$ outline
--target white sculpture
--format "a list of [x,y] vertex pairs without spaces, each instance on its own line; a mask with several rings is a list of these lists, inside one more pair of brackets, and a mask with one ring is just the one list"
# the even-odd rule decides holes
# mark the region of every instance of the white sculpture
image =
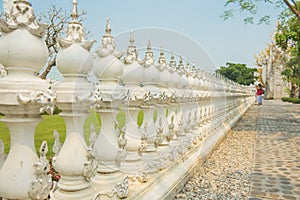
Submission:
[[57,157],[59,152],[60,152],[62,145],[61,141],[60,143],[60,138],[59,134],[55,129],[54,131],[54,142],[52,151],[55,155],[55,157]]
[[63,117],[66,124],[66,138],[63,145],[60,148],[59,135],[54,131],[55,141],[54,149],[55,155],[53,161],[53,165],[55,169],[61,176],[56,189],[50,198],[54,200],[70,199],[91,200],[95,194],[95,190],[90,183],[90,179],[95,173],[97,164],[94,159],[92,150],[86,144],[84,140],[83,125],[87,116],[90,105],[89,99],[93,90],[93,86],[88,82],[87,77],[93,66],[93,57],[89,51],[95,41],[86,41],[84,27],[78,20],[77,1],[73,0],[73,9],[71,14],[72,20],[68,25],[67,34],[67,39],[60,38],[59,43],[61,48],[56,59],[57,67],[63,76],[64,80],[55,84],[54,88],[57,92],[57,106],[63,111],[59,114]]
[[[49,83],[36,77],[36,73],[46,63],[48,56],[47,49],[41,38],[46,26],[36,23],[33,9],[27,0],[18,0],[12,1],[4,0],[5,11],[10,20],[0,22],[0,64],[0,105],[0,112],[6,115],[0,119],[8,125],[11,136],[11,146],[7,159],[4,153],[4,145],[0,140],[0,196],[5,199],[25,200],[30,199],[44,199],[48,196],[51,180],[47,173],[49,166],[46,158],[47,144],[42,142],[39,158],[34,147],[34,135],[36,127],[40,120],[40,111],[52,111],[55,101],[62,110],[60,114],[66,122],[67,132],[63,146],[59,140],[59,134],[54,132],[55,143],[52,150],[55,154],[54,167],[61,175],[60,181],[51,193],[51,199],[81,199],[85,200],[106,198],[158,199],[170,191],[170,184],[181,179],[180,174],[185,174],[195,162],[202,151],[197,140],[211,134],[208,139],[221,136],[224,130],[240,116],[252,102],[252,93],[230,81],[225,83],[207,72],[196,71],[195,67],[185,70],[180,57],[178,68],[173,54],[168,65],[163,50],[156,65],[149,40],[144,60],[139,63],[132,31],[130,35],[130,45],[127,50],[124,65],[120,60],[122,53],[117,52],[115,41],[111,33],[110,18],[107,19],[106,32],[101,41],[101,46],[96,53],[95,61],[90,51],[94,41],[86,41],[84,27],[78,20],[77,1],[73,0],[72,20],[69,24],[66,38],[58,40],[61,48],[57,58],[57,67],[64,77],[64,81],[54,84],[55,92],[49,87]],[[88,146],[84,139],[83,125],[91,103],[101,116],[101,131],[99,135],[92,129]],[[128,116],[135,119],[122,127],[115,119],[120,107],[124,108],[124,102],[129,103]],[[152,172],[149,185],[131,184],[128,180],[148,181],[147,171],[136,174],[137,170],[144,169],[141,154],[143,159],[149,162],[146,169]],[[100,84],[95,88],[86,80],[93,67]],[[140,128],[136,126],[137,111],[141,108],[144,113],[144,122]],[[120,169],[132,172],[133,176],[124,176]],[[159,143],[167,146],[162,153],[162,147],[157,148]],[[220,84],[227,85],[224,94]],[[164,126],[170,129],[169,133],[164,130]],[[177,128],[178,137],[173,137]],[[208,141],[209,146],[216,141]],[[153,126],[156,119],[157,127]],[[223,102],[223,95],[227,101]],[[171,179],[171,183],[165,183]],[[169,166],[166,170],[161,170]]]
[[[34,165],[39,160],[34,145],[34,135],[36,126],[41,119],[39,115],[41,107],[54,103],[55,97],[46,95],[49,85],[47,81],[39,79],[35,74],[46,64],[48,57],[48,50],[42,38],[46,25],[40,25],[36,23],[33,9],[28,1],[23,1],[17,0],[11,5],[11,1],[5,1],[6,11],[11,7],[8,17],[7,21],[1,19],[0,26],[0,30],[2,33],[0,39],[0,62],[4,67],[8,74],[0,79],[0,112],[6,116],[1,119],[6,123],[11,135],[11,142],[9,154],[2,166],[0,170],[0,196],[7,199],[28,199],[32,183],[36,179]],[[42,182],[42,187],[48,187],[46,182]],[[18,190],[15,189],[18,184]],[[2,75],[6,75],[5,71]]]
[[47,141],[43,141],[40,148],[40,158],[38,162],[34,163],[35,175],[36,176],[34,181],[32,182],[31,187],[29,191],[29,196],[33,199],[44,199],[48,198],[48,196],[52,187],[52,179],[51,174],[48,174],[49,170],[50,170],[50,166],[47,159],[46,155],[48,151]]
[[110,55],[112,55],[116,57],[116,58],[120,58],[123,54],[123,52],[117,52],[116,50],[116,46],[115,41],[111,34],[111,31],[110,18],[107,18],[106,27],[105,32],[106,30],[106,34],[102,37],[101,44],[101,48],[97,50],[97,52],[98,56],[103,57]]
[[94,62],[94,68],[93,70],[100,83],[95,90],[97,91],[101,91],[101,100],[100,105],[94,104],[96,111],[100,114],[101,120],[101,131],[95,142],[94,147],[95,156],[98,162],[98,167],[96,176],[91,180],[98,193],[110,193],[122,179],[122,175],[120,171],[121,162],[126,158],[126,149],[125,151],[126,140],[124,136],[124,131],[118,125],[116,122],[116,116],[119,111],[120,104],[129,99],[128,92],[120,84],[120,79],[122,76],[124,68],[124,64],[119,59],[122,54],[117,52],[115,42],[111,32],[110,21],[108,17],[106,25],[106,34],[102,37],[101,46],[96,52],[97,55]]
[[125,56],[124,63],[127,64],[132,64],[132,63],[137,61],[138,59],[138,53],[136,48],[134,44],[134,37],[132,29],[130,32],[130,41],[129,39],[130,44],[127,49],[126,54],[126,58]]
[[0,78],[2,78],[6,76],[7,76],[7,72],[2,64],[0,64]]

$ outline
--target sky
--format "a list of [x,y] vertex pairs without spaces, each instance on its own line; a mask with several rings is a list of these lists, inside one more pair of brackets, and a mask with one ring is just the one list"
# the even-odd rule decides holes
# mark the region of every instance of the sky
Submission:
[[[111,22],[112,34],[115,38],[118,51],[125,51],[129,43],[129,31],[133,30],[135,37],[135,43],[139,50],[139,59],[143,58],[145,49],[149,38],[150,38],[153,49],[155,49],[155,58],[158,59],[161,46],[165,49],[167,61],[172,51],[177,59],[181,56],[197,67],[213,72],[213,71],[229,62],[246,64],[249,67],[255,67],[254,55],[263,50],[270,41],[271,35],[275,28],[276,21],[276,17],[272,17],[270,25],[245,25],[243,21],[244,15],[237,14],[232,19],[225,21],[220,17],[224,11],[225,0],[188,0],[184,1],[164,0],[153,0],[149,1],[139,0],[112,0],[108,1],[92,0],[77,0],[79,11],[85,10],[88,13],[84,22],[85,29],[89,31],[88,40],[96,40],[95,49],[100,45],[101,38],[105,32],[105,26],[107,17],[109,17]],[[43,11],[46,12],[51,4],[64,8],[69,14],[72,9],[72,0],[28,0],[32,5],[37,16]],[[262,11],[276,16],[279,12],[271,6],[265,6]]]

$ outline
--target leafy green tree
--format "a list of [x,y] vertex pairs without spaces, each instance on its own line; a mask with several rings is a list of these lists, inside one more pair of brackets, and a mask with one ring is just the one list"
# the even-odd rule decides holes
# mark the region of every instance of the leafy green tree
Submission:
[[[257,19],[259,24],[264,23],[269,23],[271,15],[263,12],[259,13],[259,9],[262,9],[262,7],[267,6],[273,6],[276,8],[282,8],[287,9],[296,17],[299,22],[300,20],[300,15],[299,8],[296,3],[299,1],[291,0],[226,0],[225,7],[229,9],[224,11],[223,15],[221,17],[225,20],[229,19],[233,17],[235,13],[239,12],[240,13],[246,13],[246,17],[244,18],[244,22],[247,23],[254,23],[255,19],[256,21]],[[284,14],[285,10],[281,13]]]
[[255,76],[255,72],[257,72],[257,69],[255,68],[249,68],[245,65],[247,64],[237,64],[228,62],[227,61],[226,66],[221,66],[219,70],[218,68],[215,72],[222,75],[231,80],[243,85],[247,85],[254,84],[255,81],[257,77]]
[[[290,97],[295,97],[297,89],[300,87],[300,21],[290,12],[285,15],[286,17],[281,19],[280,23],[277,27],[277,31],[275,37],[276,41],[276,45],[283,50],[284,53],[281,59],[284,64],[285,68],[281,73],[285,81],[287,81],[290,85]],[[297,2],[298,7],[300,6],[300,2]]]

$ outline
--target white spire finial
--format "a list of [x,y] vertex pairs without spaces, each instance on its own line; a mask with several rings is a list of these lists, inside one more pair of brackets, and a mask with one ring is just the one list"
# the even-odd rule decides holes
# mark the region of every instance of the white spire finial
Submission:
[[148,42],[147,49],[149,51],[151,51],[151,43],[150,38],[148,38]]
[[78,4],[76,0],[73,0],[73,9],[71,15],[73,23],[74,22],[78,21],[78,17],[79,17],[77,8],[77,4]]
[[130,38],[129,43],[130,41],[130,46],[134,46],[134,41],[135,43],[133,31],[131,28],[130,33]]
[[158,60],[159,66],[160,64],[159,69],[160,71],[164,70],[167,66],[166,59],[165,59],[163,47],[161,46],[160,56]]
[[170,70],[174,71],[175,70],[176,70],[177,65],[175,60],[174,51],[172,51],[171,56],[170,63],[169,64]]
[[147,51],[145,53],[145,57],[142,62],[144,63],[142,64],[146,67],[148,67],[154,64],[154,57],[153,52],[151,48],[151,45],[150,38],[148,38],[148,42]]
[[125,58],[124,63],[127,64],[131,64],[136,61],[137,61],[138,57],[136,47],[134,45],[134,37],[132,29],[130,32],[130,38],[129,40],[130,44],[127,49],[127,56]]
[[111,30],[110,19],[111,18],[107,17],[106,27],[105,32],[106,30],[106,35],[109,36],[111,35]]
[[180,55],[179,61],[178,68],[182,70],[184,68],[183,63],[182,55],[181,57]]
[[172,51],[171,56],[171,60],[174,60],[175,59],[174,55],[174,51]]
[[160,55],[164,55],[164,52],[162,44],[160,50]]

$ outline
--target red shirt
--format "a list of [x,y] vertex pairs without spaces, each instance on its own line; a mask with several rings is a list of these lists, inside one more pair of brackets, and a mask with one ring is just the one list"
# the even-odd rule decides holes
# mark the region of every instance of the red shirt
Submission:
[[256,95],[261,95],[265,92],[264,91],[262,88],[259,88],[258,90],[257,88]]

